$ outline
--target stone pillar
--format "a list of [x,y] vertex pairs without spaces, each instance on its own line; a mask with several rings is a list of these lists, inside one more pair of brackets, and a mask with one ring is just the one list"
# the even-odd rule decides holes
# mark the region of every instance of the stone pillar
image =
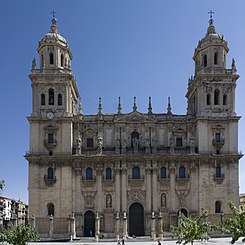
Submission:
[[150,213],[152,209],[151,204],[152,197],[151,194],[152,194],[151,187],[151,168],[150,163],[147,163],[146,170],[146,212],[149,213]]
[[99,214],[97,211],[95,221],[95,236],[97,242],[99,240],[100,230],[100,221]]
[[49,218],[49,238],[52,239],[53,235],[53,215],[51,214]]
[[31,225],[34,229],[36,226],[36,221],[35,216],[32,216],[32,218],[31,222],[33,223]]
[[120,221],[119,212],[116,213],[115,222],[115,231],[116,239],[118,242],[120,235]]
[[115,210],[119,212],[120,210],[121,197],[120,192],[121,194],[120,188],[121,190],[120,175],[120,163],[117,163],[116,167],[115,168],[115,183],[116,187],[115,196]]
[[163,237],[163,219],[162,214],[163,213],[159,212],[158,221],[159,226],[158,224],[159,228],[159,235],[162,241]]
[[151,219],[151,239],[155,240],[156,238],[155,223],[155,214],[156,213],[152,212]]
[[[169,167],[170,175],[170,212],[176,212],[176,203],[175,199],[176,201],[175,185],[176,178],[175,173],[176,167],[174,162],[172,162]],[[172,223],[171,224],[172,226]]]
[[75,239],[76,237],[75,221],[75,219],[74,213],[73,211],[71,217],[70,221],[70,225],[71,229],[70,227],[71,235],[71,240]]
[[102,212],[103,208],[103,199],[104,201],[103,197],[102,182],[102,176],[103,170],[102,166],[98,166],[97,169],[97,210],[100,212]]
[[121,185],[122,191],[121,190],[122,194],[122,210],[124,213],[127,209],[127,172],[126,163],[123,163],[122,166],[122,181]]
[[126,237],[128,236],[127,225],[127,215],[125,211],[123,214],[123,237],[127,238]]
[[157,175],[158,173],[157,164],[154,160],[153,164],[152,175],[152,210],[154,211],[158,210],[158,205],[159,207],[158,200],[159,198],[157,188]]

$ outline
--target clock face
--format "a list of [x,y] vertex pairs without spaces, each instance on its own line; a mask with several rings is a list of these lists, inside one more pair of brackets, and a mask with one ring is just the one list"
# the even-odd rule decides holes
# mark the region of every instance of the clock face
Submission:
[[47,118],[50,119],[51,119],[55,116],[54,115],[52,112],[48,112],[47,114]]

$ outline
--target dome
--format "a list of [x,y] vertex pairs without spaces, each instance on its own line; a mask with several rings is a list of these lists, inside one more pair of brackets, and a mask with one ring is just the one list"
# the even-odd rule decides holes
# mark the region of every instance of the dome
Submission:
[[50,29],[49,33],[45,34],[43,38],[41,40],[39,44],[39,48],[43,43],[57,43],[61,44],[61,45],[66,47],[68,46],[68,42],[67,41],[64,37],[59,34],[59,31],[56,24],[57,20],[53,16],[52,21],[52,25]]
[[209,26],[207,30],[207,32],[204,38],[199,41],[198,47],[205,45],[207,43],[215,41],[218,41],[222,43],[226,43],[225,39],[224,41],[224,36],[222,34],[216,33],[215,28],[215,26],[213,24],[214,22],[212,18],[209,21]]

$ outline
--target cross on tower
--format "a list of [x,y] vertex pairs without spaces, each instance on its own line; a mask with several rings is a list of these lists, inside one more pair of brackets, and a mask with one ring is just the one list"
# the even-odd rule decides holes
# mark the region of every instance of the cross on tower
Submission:
[[207,13],[210,14],[210,19],[212,19],[212,16],[215,12],[211,10]]
[[55,18],[55,14],[56,14],[58,13],[53,10],[51,13],[53,18],[54,20]]

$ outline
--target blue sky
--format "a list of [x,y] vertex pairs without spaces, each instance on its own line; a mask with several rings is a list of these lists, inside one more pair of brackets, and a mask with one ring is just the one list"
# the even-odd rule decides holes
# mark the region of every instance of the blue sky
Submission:
[[[1,48],[0,62],[1,78],[1,93],[0,100],[2,113],[0,124],[1,139],[0,144],[0,179],[6,180],[6,188],[2,194],[9,197],[28,201],[27,182],[27,162],[23,156],[29,148],[29,126],[26,118],[31,112],[31,83],[28,77],[31,67],[31,62],[34,57],[38,60],[37,50],[38,41],[50,30],[51,18],[50,12],[54,9],[57,13],[58,25],[60,32],[68,41],[73,54],[72,69],[77,81],[83,105],[83,113],[88,114],[97,113],[98,103],[98,98],[102,96],[103,112],[111,113],[116,112],[118,96],[121,96],[123,112],[132,112],[133,96],[137,96],[137,104],[139,112],[147,112],[148,102],[148,96],[152,97],[153,112],[166,112],[168,96],[171,96],[172,112],[176,114],[186,114],[186,95],[188,77],[194,74],[194,63],[192,58],[199,39],[203,38],[206,32],[209,18],[208,12],[211,8],[214,12],[214,22],[217,32],[223,34],[229,45],[230,50],[227,60],[227,67],[230,68],[232,58],[235,58],[240,79],[238,80],[236,98],[236,108],[238,115],[245,116],[244,96],[245,84],[245,0],[237,0],[233,2],[227,0],[219,1],[208,0],[204,1],[190,0],[78,0],[50,0],[34,1],[2,0],[1,5],[0,21],[1,25],[1,36],[0,40]],[[245,152],[245,118],[241,118],[239,126],[239,150]],[[240,192],[245,192],[245,158],[240,163]]]

